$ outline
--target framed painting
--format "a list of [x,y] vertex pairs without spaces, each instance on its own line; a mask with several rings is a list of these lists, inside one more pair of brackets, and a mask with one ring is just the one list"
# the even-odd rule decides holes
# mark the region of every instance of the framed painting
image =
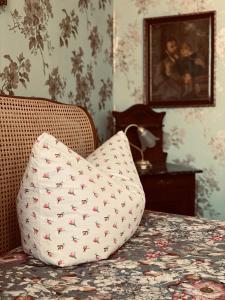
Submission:
[[172,107],[211,106],[215,106],[214,91],[214,65],[215,11],[201,13],[152,18],[144,18],[144,87],[146,104],[152,107]]
[[0,0],[0,5],[7,5],[7,0]]

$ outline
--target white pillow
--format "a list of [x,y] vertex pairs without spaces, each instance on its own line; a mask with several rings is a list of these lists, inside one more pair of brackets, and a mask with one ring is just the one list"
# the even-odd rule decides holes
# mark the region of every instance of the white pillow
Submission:
[[33,147],[28,165],[22,181],[17,200],[17,209],[23,248],[26,253],[30,254],[46,263],[61,266],[68,266],[107,258],[134,234],[140,222],[145,207],[145,196],[135,167],[132,158],[127,138],[123,132],[119,132],[104,144],[91,155],[86,160],[50,135],[44,132],[37,140]]

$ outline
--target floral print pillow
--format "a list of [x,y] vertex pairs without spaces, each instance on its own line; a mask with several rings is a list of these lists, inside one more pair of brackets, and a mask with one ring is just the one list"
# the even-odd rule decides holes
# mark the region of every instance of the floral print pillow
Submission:
[[91,155],[86,160],[49,134],[43,133],[37,140],[32,149],[29,162],[23,178],[17,200],[17,209],[23,248],[25,252],[47,263],[63,267],[107,258],[130,238],[136,230],[140,222],[145,207],[145,196],[135,167],[132,158],[127,138],[123,132],[119,132],[104,144]]

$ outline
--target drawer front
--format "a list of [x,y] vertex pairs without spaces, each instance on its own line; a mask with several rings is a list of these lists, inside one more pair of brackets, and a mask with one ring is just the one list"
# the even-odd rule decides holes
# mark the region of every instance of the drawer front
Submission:
[[146,196],[146,209],[171,213],[181,214],[188,215],[195,215],[195,177],[193,174],[171,175],[165,174],[167,175],[156,175],[146,176],[141,179]]
[[163,188],[169,186],[172,188],[177,188],[177,187],[181,188],[182,187],[186,188],[187,186],[191,186],[195,180],[195,176],[192,174],[188,174],[176,175],[178,174],[170,175],[167,174],[163,175],[159,175],[143,176],[141,179],[143,185],[149,185],[153,188]]

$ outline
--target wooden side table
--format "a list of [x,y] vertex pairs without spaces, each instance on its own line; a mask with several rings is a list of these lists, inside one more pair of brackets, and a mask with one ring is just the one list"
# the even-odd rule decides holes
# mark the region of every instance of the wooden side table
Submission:
[[146,196],[146,208],[151,210],[185,215],[195,216],[195,177],[196,173],[200,173],[203,171],[186,166],[171,164],[160,165],[155,166],[146,173],[139,173],[140,177]]

